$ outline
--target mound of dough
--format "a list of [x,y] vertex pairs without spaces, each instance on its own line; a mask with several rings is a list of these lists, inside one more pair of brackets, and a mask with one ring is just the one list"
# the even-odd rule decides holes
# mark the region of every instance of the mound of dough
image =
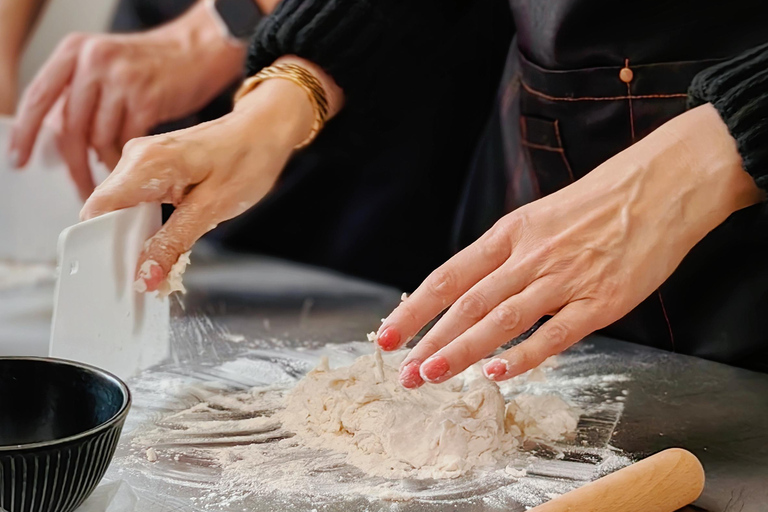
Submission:
[[[518,447],[527,432],[541,438],[553,433],[557,438],[574,430],[579,416],[559,397],[549,396],[546,406],[560,411],[546,428],[534,428],[539,416],[530,413],[523,418],[526,405],[507,405],[496,384],[484,379],[471,379],[465,387],[460,377],[439,385],[426,385],[416,390],[406,390],[398,383],[398,365],[403,355],[383,359],[379,352],[373,355],[359,357],[352,365],[331,370],[326,358],[287,395],[286,407],[280,414],[284,427],[296,433],[296,440],[307,446],[329,449],[347,454],[347,461],[369,474],[389,478],[448,478],[457,477],[477,467],[495,466]],[[515,421],[518,417],[526,422],[519,427]],[[553,424],[568,417],[560,426]],[[548,415],[540,410],[542,418]]]

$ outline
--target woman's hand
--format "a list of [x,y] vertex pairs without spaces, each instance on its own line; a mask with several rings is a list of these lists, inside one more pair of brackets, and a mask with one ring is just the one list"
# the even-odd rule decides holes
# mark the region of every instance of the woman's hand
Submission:
[[118,161],[124,144],[130,139],[144,135],[156,124],[180,118],[199,109],[240,76],[245,52],[244,45],[233,43],[224,36],[204,5],[200,3],[176,21],[146,33],[131,35],[102,35],[72,34],[60,44],[37,75],[22,97],[12,135],[10,156],[17,166],[24,166],[29,158],[41,124],[57,103],[61,104],[60,118],[52,124],[61,127],[57,138],[58,145],[81,195],[85,199],[93,190],[94,184],[88,162],[88,147],[94,148],[103,162],[112,168]]
[[16,79],[17,81],[16,74],[9,71],[3,71],[4,67],[0,61],[0,115],[12,115],[14,112],[16,100]]
[[[284,79],[271,79],[265,81],[238,102],[233,112],[219,119],[180,131],[132,140],[125,146],[121,160],[113,172],[94,192],[84,206],[80,217],[87,219],[112,211],[133,206],[143,202],[160,202],[173,204],[177,208],[158,233],[149,240],[140,258],[137,273],[140,288],[150,291],[156,290],[180,255],[189,250],[196,241],[219,223],[241,214],[262,199],[272,188],[296,145],[304,141],[310,132],[315,118],[312,106],[305,91],[297,85]],[[298,63],[314,74],[322,83],[329,99],[329,115],[333,116],[341,107],[344,95],[331,79],[315,66],[301,59],[288,56],[276,61]]]
[[742,167],[736,145],[714,107],[705,105],[679,116],[570,186],[508,214],[477,241],[432,273],[380,326],[378,343],[388,351],[403,345],[446,308],[450,308],[402,362],[400,380],[407,389],[429,382],[443,382],[495,351],[498,347],[529,330],[542,316],[553,315],[531,337],[483,365],[484,374],[492,380],[504,380],[534,368],[550,356],[559,353],[587,335],[620,319],[660,286],[697,242],[735,211],[760,201],[762,194]]

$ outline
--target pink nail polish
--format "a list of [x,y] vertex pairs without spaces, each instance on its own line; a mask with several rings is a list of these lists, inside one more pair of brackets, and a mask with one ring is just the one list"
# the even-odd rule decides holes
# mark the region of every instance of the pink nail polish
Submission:
[[438,383],[448,379],[451,376],[449,362],[442,356],[432,356],[423,363],[420,368],[420,375],[425,381],[433,383]]
[[[137,277],[137,281],[144,281],[146,291],[155,291],[159,286],[165,277],[162,268],[155,260],[146,260],[141,266]],[[134,285],[134,288],[138,290],[141,287],[138,285]]]
[[381,333],[378,337],[378,344],[383,350],[388,351],[395,350],[398,346],[401,338],[400,335],[395,328],[391,327],[386,327]]
[[509,371],[509,361],[499,358],[493,358],[483,366],[483,374],[490,380],[500,380],[506,376]]
[[404,365],[400,370],[399,379],[402,386],[407,389],[414,389],[422,385],[424,381],[420,376],[419,369],[421,365],[421,361],[413,360]]

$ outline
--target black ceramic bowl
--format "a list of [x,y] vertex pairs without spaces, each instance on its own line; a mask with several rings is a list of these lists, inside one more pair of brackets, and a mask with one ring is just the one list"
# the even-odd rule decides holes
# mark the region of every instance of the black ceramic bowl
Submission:
[[88,365],[50,358],[0,358],[0,508],[10,512],[70,512],[82,503],[92,492],[103,476],[113,456],[131,401],[128,387],[115,376]]

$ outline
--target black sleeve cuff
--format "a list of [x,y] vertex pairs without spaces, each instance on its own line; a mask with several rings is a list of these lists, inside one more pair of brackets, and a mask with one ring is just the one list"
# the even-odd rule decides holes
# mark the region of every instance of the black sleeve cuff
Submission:
[[381,36],[394,25],[394,13],[402,2],[397,0],[283,0],[272,14],[261,22],[251,42],[246,67],[247,76],[251,76],[274,62],[280,56],[291,54],[307,59],[323,68],[345,92],[349,101],[349,95],[364,87],[371,74],[366,69],[367,60],[375,53],[375,46],[380,43]]
[[768,43],[746,52],[733,59],[703,70],[693,80],[689,89],[689,106],[693,107],[707,103],[712,103],[722,117],[736,141],[746,171],[753,177],[760,188],[768,191]]

